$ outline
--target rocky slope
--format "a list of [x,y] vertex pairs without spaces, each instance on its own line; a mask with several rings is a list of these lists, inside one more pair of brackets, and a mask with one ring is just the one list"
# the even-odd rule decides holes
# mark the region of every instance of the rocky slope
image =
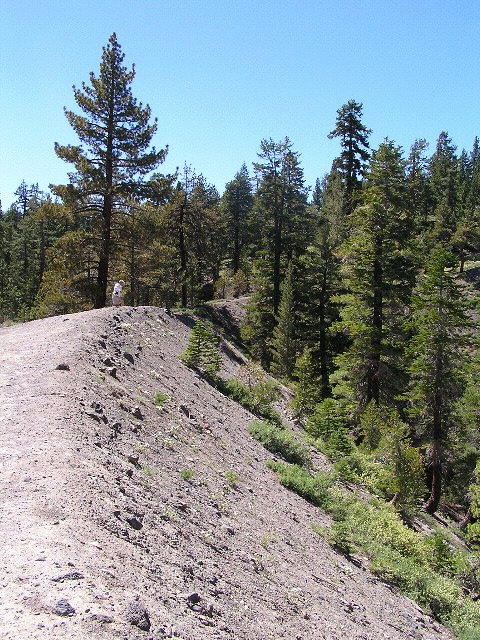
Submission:
[[[0,522],[0,637],[7,639],[156,639],[174,637],[186,640],[309,640],[444,639],[452,637],[410,601],[376,579],[361,562],[351,563],[328,546],[310,527],[330,523],[324,513],[282,487],[264,464],[272,456],[247,434],[251,415],[183,365],[177,357],[186,347],[192,321],[151,307],[94,310],[0,329],[0,420],[2,472],[0,476],[2,515]],[[231,345],[223,348],[224,376],[234,376],[242,357]],[[154,403],[164,399],[163,409]]]

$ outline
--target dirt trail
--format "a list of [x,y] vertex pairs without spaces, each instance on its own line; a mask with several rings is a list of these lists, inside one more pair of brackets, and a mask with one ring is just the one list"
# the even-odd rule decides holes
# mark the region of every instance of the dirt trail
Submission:
[[[364,567],[347,562],[312,531],[311,525],[328,525],[328,519],[321,511],[280,487],[274,475],[264,466],[269,454],[247,434],[252,416],[182,365],[177,356],[185,349],[192,322],[187,318],[174,317],[156,308],[94,310],[0,329],[0,497],[2,513],[0,527],[0,637],[10,640],[158,639],[172,636],[185,640],[365,640],[446,639],[452,637],[412,603],[375,579]],[[233,375],[241,362],[233,347],[223,350],[224,375]],[[158,392],[167,399],[163,409],[154,405]]]

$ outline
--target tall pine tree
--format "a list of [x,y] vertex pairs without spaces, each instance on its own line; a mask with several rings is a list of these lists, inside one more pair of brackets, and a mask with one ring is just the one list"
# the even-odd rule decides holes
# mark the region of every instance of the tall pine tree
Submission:
[[455,404],[463,392],[464,387],[461,370],[468,338],[469,321],[461,290],[453,277],[451,269],[454,264],[454,257],[444,248],[440,246],[433,249],[428,258],[426,270],[419,280],[413,301],[412,336],[407,352],[410,364],[408,368],[411,379],[407,397],[409,414],[417,428],[417,435],[427,448],[430,495],[423,507],[429,513],[436,512],[441,496],[444,467],[452,430]]
[[52,186],[53,191],[78,213],[93,220],[95,233],[98,237],[97,246],[97,282],[95,300],[95,307],[103,307],[106,302],[109,267],[113,246],[112,230],[114,218],[121,218],[123,204],[130,196],[143,194],[145,177],[164,160],[168,149],[157,151],[149,146],[157,128],[157,122],[150,123],[151,111],[148,105],[144,106],[132,96],[131,85],[135,75],[134,65],[129,72],[123,64],[124,55],[114,32],[103,51],[99,76],[90,73],[90,84],[82,83],[82,89],[74,88],[74,97],[84,116],[65,109],[66,117],[80,140],[86,146],[61,146],[56,142],[55,149],[58,157],[74,165],[75,171],[69,174],[70,182],[67,186]]

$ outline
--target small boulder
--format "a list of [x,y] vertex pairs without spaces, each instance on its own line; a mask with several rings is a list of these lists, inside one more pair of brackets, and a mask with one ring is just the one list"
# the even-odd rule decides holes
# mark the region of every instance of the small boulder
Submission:
[[61,616],[72,616],[75,614],[75,610],[73,606],[65,599],[60,599],[57,603],[54,608],[54,614]]
[[142,420],[143,420],[144,417],[140,407],[136,406],[131,409],[131,412],[135,418]]
[[130,604],[127,616],[127,619],[130,624],[137,627],[142,630],[149,631],[151,626],[149,615],[147,610],[140,601],[135,601]]
[[135,517],[134,516],[126,518],[126,522],[135,530],[139,530],[143,528],[143,524]]

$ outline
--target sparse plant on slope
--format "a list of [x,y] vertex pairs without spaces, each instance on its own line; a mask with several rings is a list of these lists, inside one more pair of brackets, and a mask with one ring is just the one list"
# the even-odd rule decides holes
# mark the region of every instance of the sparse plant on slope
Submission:
[[170,399],[168,395],[161,392],[160,392],[155,395],[154,400],[155,405],[160,409],[163,409],[169,401]]

